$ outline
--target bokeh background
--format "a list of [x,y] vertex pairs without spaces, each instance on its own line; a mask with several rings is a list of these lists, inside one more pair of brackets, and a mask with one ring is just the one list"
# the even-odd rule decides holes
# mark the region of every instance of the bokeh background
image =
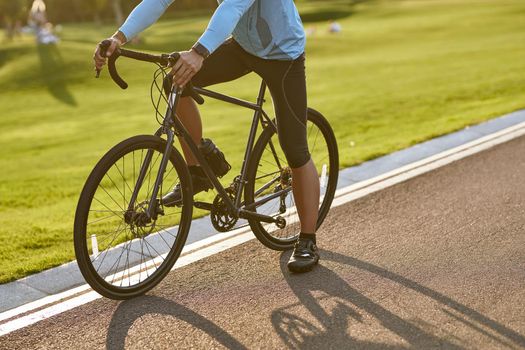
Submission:
[[[483,121],[525,107],[525,0],[375,0],[371,1],[327,0],[296,0],[307,34],[307,76],[309,105],[321,111],[330,120],[338,139],[342,167],[347,167]],[[132,135],[151,133],[157,128],[149,94],[154,66],[121,60],[119,70],[131,86],[127,91],[119,90],[104,71],[100,79],[95,79],[91,59],[96,43],[113,33],[138,1],[100,0],[50,0],[44,1],[0,0],[0,207],[0,284],[73,260],[72,226],[76,204],[85,179],[96,162],[114,144]],[[213,0],[177,0],[159,22],[146,31],[130,45],[134,48],[158,53],[188,49],[202,33],[216,4]],[[234,166],[231,176],[239,169],[251,116],[251,112],[209,100],[202,108],[205,136],[213,139]],[[253,101],[258,91],[259,78],[253,74],[234,82],[217,86],[217,90]],[[45,7],[45,17],[30,11],[40,8]]]

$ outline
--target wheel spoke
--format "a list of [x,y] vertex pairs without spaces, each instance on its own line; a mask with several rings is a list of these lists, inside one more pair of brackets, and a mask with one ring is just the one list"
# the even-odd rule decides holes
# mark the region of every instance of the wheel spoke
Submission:
[[[110,247],[112,244],[121,232],[125,230],[125,227],[121,229],[123,221],[115,231],[113,238],[109,245]],[[104,256],[102,259],[102,260],[99,265],[99,269],[100,268],[111,249],[109,249],[105,251]],[[92,259],[92,263],[96,261],[101,254],[98,254],[93,261]],[[98,269],[97,267],[97,271],[98,273]]]
[[[245,205],[249,206],[255,202],[259,203],[256,208],[257,213],[272,216],[283,216],[288,224],[280,230],[274,223],[261,223],[254,220],[249,220],[253,230],[258,231],[260,237],[267,237],[268,241],[260,240],[273,249],[290,247],[298,233],[299,216],[291,189],[287,183],[288,192],[283,196],[272,197],[278,188],[274,189],[270,184],[280,182],[283,175],[281,164],[286,165],[282,150],[278,148],[277,135],[275,132],[271,134],[263,134],[266,138],[261,146],[255,146],[252,161],[256,162],[257,166],[251,165],[252,172],[249,179],[247,198]],[[315,163],[317,171],[321,174],[323,166],[327,165],[328,174],[332,171],[338,171],[332,167],[337,162],[332,151],[336,145],[332,132],[325,132],[328,128],[323,127],[326,121],[320,116],[309,112],[306,134],[312,159]],[[328,176],[328,182],[323,188],[321,195],[319,218],[320,222],[324,219],[334,195],[336,184],[332,177]]]
[[[144,286],[153,281],[153,275],[166,272],[167,255],[172,265],[178,256],[169,253],[175,249],[180,254],[182,240],[178,239],[180,231],[179,227],[191,207],[180,206],[174,207],[161,207],[164,213],[147,223],[141,222],[154,188],[154,182],[157,176],[165,145],[160,146],[151,142],[141,142],[127,147],[132,149],[112,152],[122,152],[108,164],[96,165],[103,167],[104,175],[96,178],[91,177],[87,180],[92,182],[89,202],[91,207],[84,210],[86,218],[82,235],[88,247],[90,256],[87,260],[91,267],[79,266],[83,272],[100,277],[87,282],[95,283],[105,290],[120,290],[122,294],[129,293],[129,287]],[[168,160],[169,168],[164,171],[159,191],[163,193],[164,184],[180,182],[175,161]],[[135,191],[137,192],[137,202],[131,207],[129,203]],[[141,168],[144,174],[141,181],[139,175]],[[75,240],[77,240],[78,231],[75,231]],[[144,195],[146,201],[139,201]],[[85,188],[89,187],[87,182]]]
[[93,199],[100,203],[103,206],[109,211],[113,213],[117,216],[120,217],[121,214],[122,216],[122,213],[124,213],[123,209],[120,215],[119,213],[118,215],[118,213],[112,210],[98,199],[95,197],[93,197]]
[[125,166],[124,161],[125,157],[122,158],[123,164],[123,168],[122,172],[116,163],[115,166],[117,169],[123,180],[123,184],[125,187],[123,186],[123,195],[125,200],[125,189],[127,187],[130,193],[133,193],[133,191],[125,179]]
[[120,210],[124,212],[124,210],[119,204],[108,192],[102,185],[103,184],[99,184],[100,187],[112,200],[119,208]]

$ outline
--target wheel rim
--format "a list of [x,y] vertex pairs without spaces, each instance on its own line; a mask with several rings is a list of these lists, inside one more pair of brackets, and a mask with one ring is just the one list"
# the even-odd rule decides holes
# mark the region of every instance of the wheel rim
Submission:
[[[84,248],[90,270],[99,283],[113,290],[129,290],[138,289],[152,280],[169,264],[170,257],[178,243],[181,229],[178,225],[183,215],[184,207],[167,208],[159,204],[158,217],[149,221],[144,219],[149,200],[162,156],[160,151],[151,147],[137,146],[114,157],[111,167],[102,170],[98,180],[98,185],[91,194],[91,203],[87,211],[84,239]],[[132,210],[128,210],[131,194],[135,188],[141,165],[145,160],[148,152],[152,152],[151,161]],[[180,179],[173,164],[169,163],[163,178],[163,185],[159,193],[158,198],[170,191]]]
[[[281,216],[286,220],[285,228],[280,228],[275,224],[260,223],[261,228],[266,232],[268,238],[278,244],[289,244],[297,239],[299,228],[299,219],[291,189],[291,170],[288,166],[285,156],[278,143],[278,137],[276,133],[272,133],[271,137],[266,143],[259,160],[255,176],[253,195],[253,201],[257,202],[279,191],[287,193],[283,198],[276,198],[256,208],[256,212],[274,217]],[[320,179],[320,218],[318,226],[326,214],[326,208],[332,200],[332,196],[326,196],[327,193],[333,192],[333,186],[330,182],[332,165],[337,163],[332,158],[337,156],[329,148],[327,139],[328,135],[327,130],[323,130],[315,119],[309,119],[307,123],[307,136],[310,153]]]

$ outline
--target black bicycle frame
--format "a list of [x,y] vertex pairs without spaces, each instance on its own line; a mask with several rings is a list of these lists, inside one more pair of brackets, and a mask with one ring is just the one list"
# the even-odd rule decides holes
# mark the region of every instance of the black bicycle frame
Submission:
[[[247,169],[254,145],[259,122],[263,127],[271,127],[277,130],[274,123],[261,107],[265,101],[266,84],[262,80],[256,103],[246,101],[207,89],[194,87],[197,93],[211,98],[250,109],[254,111],[253,117],[240,175],[240,180],[234,203],[230,198],[225,189],[219,181],[208,163],[200,151],[187,130],[175,114],[178,103],[183,90],[174,86],[168,97],[168,105],[162,127],[156,132],[156,136],[167,135],[167,143],[151,195],[148,210],[149,218],[155,218],[158,204],[157,198],[159,189],[162,183],[165,170],[170,157],[172,146],[175,136],[182,137],[222,199],[237,218],[253,219],[274,224],[277,220],[273,217],[256,213],[242,208],[241,198],[244,188]],[[149,150],[142,165],[128,209],[132,210],[153,155],[153,151]],[[255,203],[250,204],[246,208],[251,209],[281,195],[289,189],[274,194]],[[270,143],[272,152],[276,153],[272,143]]]

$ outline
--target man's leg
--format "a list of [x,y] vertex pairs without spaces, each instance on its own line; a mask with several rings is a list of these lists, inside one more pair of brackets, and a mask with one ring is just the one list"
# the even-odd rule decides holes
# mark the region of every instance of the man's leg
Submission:
[[[202,135],[202,124],[199,111],[195,102],[191,97],[181,97],[177,105],[176,114],[178,118],[187,130],[194,143],[198,145],[201,143]],[[179,137],[179,141],[191,175],[193,187],[194,194],[208,190],[213,187],[200,167],[198,161],[194,156],[186,142],[183,138]],[[168,207],[178,205],[181,201],[182,195],[180,185],[178,184],[171,191],[162,197],[162,204]]]
[[295,202],[300,220],[301,229],[301,233],[306,234],[315,234],[317,222],[320,198],[320,185],[317,170],[311,158],[306,164],[298,168],[292,168],[292,179],[293,193]]
[[[242,57],[243,52],[237,43],[232,40],[229,40],[222,45],[206,59],[200,71],[193,77],[192,82],[194,86],[201,87],[234,80],[250,72]],[[202,138],[202,124],[199,111],[196,102],[190,97],[184,97],[184,94],[177,107],[177,115],[179,119],[191,135],[193,141],[198,145]],[[193,156],[189,148],[183,140],[179,139],[188,165],[199,165],[197,160]]]
[[307,119],[307,104],[304,56],[292,61],[287,62],[281,61],[258,61],[257,72],[265,79],[271,92],[276,114],[277,124],[280,144],[292,170],[292,180],[293,194],[301,225],[301,231],[292,256],[287,267],[294,272],[302,272],[310,270],[317,263],[319,258],[316,245],[316,228],[320,197],[320,185],[317,171],[308,151],[306,123]]
[[[250,72],[242,57],[243,52],[239,48],[238,44],[231,40],[226,42],[221,46],[206,59],[200,71],[193,77],[192,82],[194,86],[203,87],[236,79]],[[176,112],[177,116],[188,131],[192,139],[198,146],[201,142],[203,130],[199,111],[196,104],[191,97],[183,95],[178,104]],[[179,138],[184,155],[192,178],[194,194],[213,188],[210,182],[186,143],[183,139]],[[162,197],[162,201],[165,206],[172,206],[180,203],[181,197],[180,185],[178,183],[171,192]]]
[[292,62],[262,62],[259,72],[268,84],[275,107],[280,144],[285,154],[292,171],[292,184],[294,198],[301,224],[301,233],[312,237],[316,232],[320,195],[320,185],[317,171],[308,151],[306,125],[307,103],[304,58],[302,57]]
[[[200,144],[202,137],[202,124],[199,111],[196,102],[190,97],[182,97],[178,104],[176,112],[177,116],[189,133],[193,141],[198,145]],[[179,139],[186,161],[189,166],[195,166],[199,165],[198,160],[193,155],[185,141],[179,137]]]

